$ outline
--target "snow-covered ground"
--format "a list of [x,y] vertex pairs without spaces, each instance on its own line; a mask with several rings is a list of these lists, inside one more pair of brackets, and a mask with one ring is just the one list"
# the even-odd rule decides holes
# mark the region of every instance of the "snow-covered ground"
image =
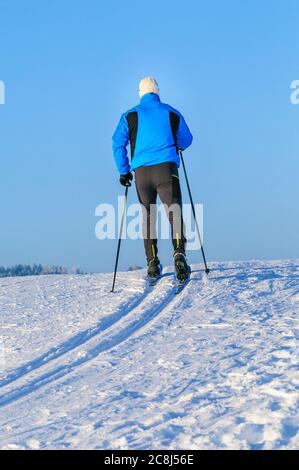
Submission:
[[154,289],[146,289],[143,271],[119,273],[115,295],[110,293],[112,275],[52,276],[0,279],[0,353],[2,349],[0,396],[0,448],[25,449],[49,448],[126,449],[193,449],[248,449],[299,448],[299,395],[298,348],[299,326],[299,261],[254,261],[238,263],[214,263],[208,281],[200,266],[194,266],[191,282],[178,296],[174,294],[171,269],[166,270],[165,275]]

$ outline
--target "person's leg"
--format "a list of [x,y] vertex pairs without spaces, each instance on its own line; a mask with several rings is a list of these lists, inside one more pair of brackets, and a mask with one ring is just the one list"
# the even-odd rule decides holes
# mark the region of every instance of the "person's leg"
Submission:
[[156,182],[156,188],[162,202],[166,207],[172,231],[172,238],[174,250],[174,261],[176,277],[179,282],[184,282],[190,277],[191,269],[187,262],[185,251],[186,240],[184,234],[184,230],[182,212],[182,199],[177,166],[171,163],[160,165],[159,171],[157,171]]
[[171,227],[172,233],[172,239],[174,250],[178,252],[184,253],[186,241],[184,234],[184,227],[182,213],[182,199],[177,165],[174,163],[163,163],[156,166],[154,178],[155,186],[161,200],[161,201],[165,206]]
[[135,179],[138,198],[143,210],[143,233],[145,252],[148,264],[153,258],[157,258],[158,249],[157,248],[156,221],[156,214],[155,207],[156,209],[157,192],[152,180],[152,175],[151,166],[145,166],[135,169]]

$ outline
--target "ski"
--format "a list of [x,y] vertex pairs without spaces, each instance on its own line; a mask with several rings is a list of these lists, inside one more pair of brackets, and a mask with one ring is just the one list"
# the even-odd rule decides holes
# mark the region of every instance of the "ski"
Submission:
[[146,279],[147,287],[151,287],[155,286],[160,279],[161,279],[162,275],[163,267],[161,263],[160,265],[160,274],[158,276],[152,277],[154,276],[148,276],[147,274]]
[[190,274],[186,279],[182,280],[177,280],[179,279],[175,278],[175,294],[179,294],[186,286],[189,283],[190,279]]
[[147,284],[147,287],[152,287],[156,285],[159,280],[160,280],[162,276],[160,275],[161,276],[153,277],[147,276],[146,280]]

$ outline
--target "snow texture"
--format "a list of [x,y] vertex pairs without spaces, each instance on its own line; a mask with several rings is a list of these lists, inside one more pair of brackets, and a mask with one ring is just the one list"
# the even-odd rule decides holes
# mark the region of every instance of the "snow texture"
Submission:
[[1,372],[0,395],[0,449],[295,449],[299,447],[299,414],[298,409],[299,261],[252,261],[239,263],[213,263],[208,279],[200,266],[194,266],[190,282],[179,295],[175,295],[171,268],[167,269],[162,278],[154,288],[146,288],[144,270],[118,274],[115,294],[110,293],[112,274],[45,276],[0,279],[0,360]]

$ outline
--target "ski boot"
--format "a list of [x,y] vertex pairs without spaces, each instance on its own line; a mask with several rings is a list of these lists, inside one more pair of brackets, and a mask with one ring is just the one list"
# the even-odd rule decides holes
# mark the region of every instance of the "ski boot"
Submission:
[[155,258],[151,259],[148,263],[147,278],[149,285],[154,285],[161,276],[162,272],[160,261],[156,256]]
[[183,284],[187,282],[189,279],[191,273],[191,269],[187,262],[186,256],[184,252],[181,250],[176,250],[173,255],[174,261],[176,278],[179,284]]

